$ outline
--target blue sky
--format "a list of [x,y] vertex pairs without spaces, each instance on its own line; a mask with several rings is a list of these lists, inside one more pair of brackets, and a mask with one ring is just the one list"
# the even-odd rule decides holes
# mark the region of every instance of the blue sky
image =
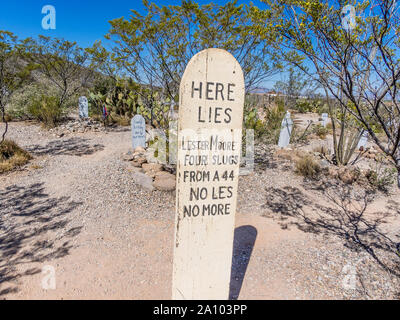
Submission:
[[[109,32],[109,20],[121,17],[128,17],[130,13],[130,9],[134,9],[140,12],[144,11],[142,1],[126,0],[50,0],[45,1],[39,0],[3,0],[1,5],[0,16],[0,30],[5,30],[13,32],[21,39],[28,37],[35,37],[39,34],[54,37],[63,38],[72,41],[76,41],[80,46],[85,47],[91,46],[97,40],[104,40],[103,36]],[[42,19],[46,15],[42,14],[42,8],[46,5],[51,5],[55,7],[56,11],[56,30],[44,30],[42,27]],[[180,4],[180,0],[174,1],[157,0],[148,2],[154,2],[159,5]],[[215,0],[213,1],[196,1],[201,4],[212,2],[222,4],[228,1]],[[260,7],[266,7],[260,1],[254,0],[253,3]],[[263,85],[269,87],[273,87],[273,82]],[[238,3],[250,3],[250,1],[238,1]]]
[[[84,47],[91,46],[97,40],[103,39],[104,35],[109,31],[109,21],[123,16],[128,18],[131,8],[143,13],[143,8],[142,1],[124,0],[50,0],[45,1],[39,0],[4,0],[1,5],[0,16],[0,29],[11,31],[21,38],[36,36],[40,34],[77,41],[79,45]],[[56,19],[57,23],[56,30],[46,30],[42,29],[41,23],[44,16],[41,12],[44,5],[51,5],[55,7],[56,11]],[[180,4],[181,0],[175,1],[165,1],[158,0],[152,1],[159,5]],[[256,0],[252,2],[259,6],[264,6],[260,1]],[[222,4],[228,1],[214,0],[214,3]],[[212,2],[211,1],[197,1],[201,4]],[[248,3],[251,1],[239,1],[239,3]]]

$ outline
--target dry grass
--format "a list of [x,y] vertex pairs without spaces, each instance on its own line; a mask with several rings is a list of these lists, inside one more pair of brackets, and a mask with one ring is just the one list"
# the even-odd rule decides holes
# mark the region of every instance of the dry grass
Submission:
[[29,162],[32,158],[30,154],[21,148],[14,142],[9,140],[5,140],[0,146],[0,174],[13,170],[22,166]]
[[296,165],[295,172],[299,175],[309,178],[314,179],[318,178],[318,177],[321,172],[321,168],[319,164],[309,155],[307,155],[297,160]]
[[320,139],[324,140],[330,132],[331,131],[327,128],[323,127],[324,126],[317,124],[313,129],[313,131],[317,137],[318,136]]
[[45,168],[41,165],[35,164],[33,164],[29,167],[34,170],[42,169]]
[[116,116],[112,116],[112,121],[120,126],[130,126],[131,122],[132,121],[128,118],[123,116],[115,115]]
[[326,158],[330,156],[330,152],[328,148],[325,146],[318,146],[313,149],[313,152],[317,152],[318,153],[324,157]]

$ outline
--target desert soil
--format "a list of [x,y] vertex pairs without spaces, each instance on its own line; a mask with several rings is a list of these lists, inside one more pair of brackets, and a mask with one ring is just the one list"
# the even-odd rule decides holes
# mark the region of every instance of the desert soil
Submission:
[[[0,299],[170,299],[171,293],[173,226],[175,210],[175,192],[148,192],[133,182],[129,162],[123,161],[121,156],[130,150],[130,128],[98,133],[71,134],[60,138],[32,123],[12,123],[8,137],[14,140],[33,154],[34,160],[20,170],[0,176]],[[288,161],[274,158],[269,147],[258,146],[256,156],[256,170],[249,175],[240,177],[231,284],[231,299],[398,299],[400,291],[400,254],[396,247],[400,241],[400,208],[399,191],[393,189],[390,194],[368,193],[356,186],[348,186],[332,180],[306,181],[293,173],[293,164]],[[42,287],[50,266],[55,271],[56,289]]]

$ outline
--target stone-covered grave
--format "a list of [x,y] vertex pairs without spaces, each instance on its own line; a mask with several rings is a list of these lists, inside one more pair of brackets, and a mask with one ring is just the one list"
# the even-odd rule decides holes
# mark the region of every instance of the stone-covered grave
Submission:
[[52,133],[60,137],[66,135],[75,133],[98,132],[103,132],[107,130],[101,122],[90,119],[74,119],[61,124],[58,127],[48,130]]
[[176,187],[176,176],[171,172],[172,170],[159,163],[152,162],[154,158],[151,151],[147,150],[142,147],[137,147],[133,153],[129,152],[123,155],[123,160],[129,162],[130,165],[128,170],[132,172],[134,181],[149,191],[153,191],[154,189],[162,191],[173,191]]

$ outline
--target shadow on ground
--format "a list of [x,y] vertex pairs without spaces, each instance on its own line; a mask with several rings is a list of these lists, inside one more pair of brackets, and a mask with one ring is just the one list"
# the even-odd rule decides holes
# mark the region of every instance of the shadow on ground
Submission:
[[254,161],[256,165],[256,170],[261,171],[263,171],[267,169],[276,169],[278,166],[277,161],[275,161],[272,155],[272,152],[270,148],[256,148],[255,151],[254,157]]
[[254,246],[257,235],[257,229],[252,226],[248,225],[246,226],[242,226],[235,229],[234,238],[233,252],[230,285],[230,290],[229,299],[234,300],[238,299],[243,282],[250,259]]
[[118,132],[126,132],[131,131],[131,130],[130,126],[122,126],[115,124],[110,124],[112,125],[108,125],[106,129],[107,131]]
[[35,268],[26,270],[25,264],[34,262],[41,263],[68,255],[72,247],[70,240],[80,233],[81,227],[69,228],[68,225],[70,221],[69,213],[82,204],[70,201],[68,197],[56,198],[51,198],[45,193],[43,184],[39,183],[28,186],[22,186],[14,185],[0,191],[0,297],[10,293],[18,293],[18,280],[22,277],[40,273],[41,269]]
[[[387,219],[400,215],[400,204],[392,201],[387,203],[386,207],[378,211],[366,213],[368,207],[373,201],[376,195],[371,191],[355,191],[353,186],[343,184],[339,182],[315,181],[303,183],[304,190],[288,186],[281,188],[266,188],[266,203],[262,206],[269,209],[265,216],[277,220],[284,229],[294,226],[305,232],[330,236],[337,236],[343,241],[345,246],[356,251],[364,250],[382,267],[389,272],[399,277],[400,273],[398,266],[400,265],[399,234],[394,235],[385,230],[388,223]],[[313,198],[305,194],[307,190],[313,192]]]
[[78,137],[74,137],[66,140],[57,140],[49,142],[46,146],[37,145],[33,145],[26,148],[26,150],[34,155],[60,155],[81,156],[94,154],[96,152],[104,150],[104,145],[97,144],[93,145],[89,144],[90,140]]

